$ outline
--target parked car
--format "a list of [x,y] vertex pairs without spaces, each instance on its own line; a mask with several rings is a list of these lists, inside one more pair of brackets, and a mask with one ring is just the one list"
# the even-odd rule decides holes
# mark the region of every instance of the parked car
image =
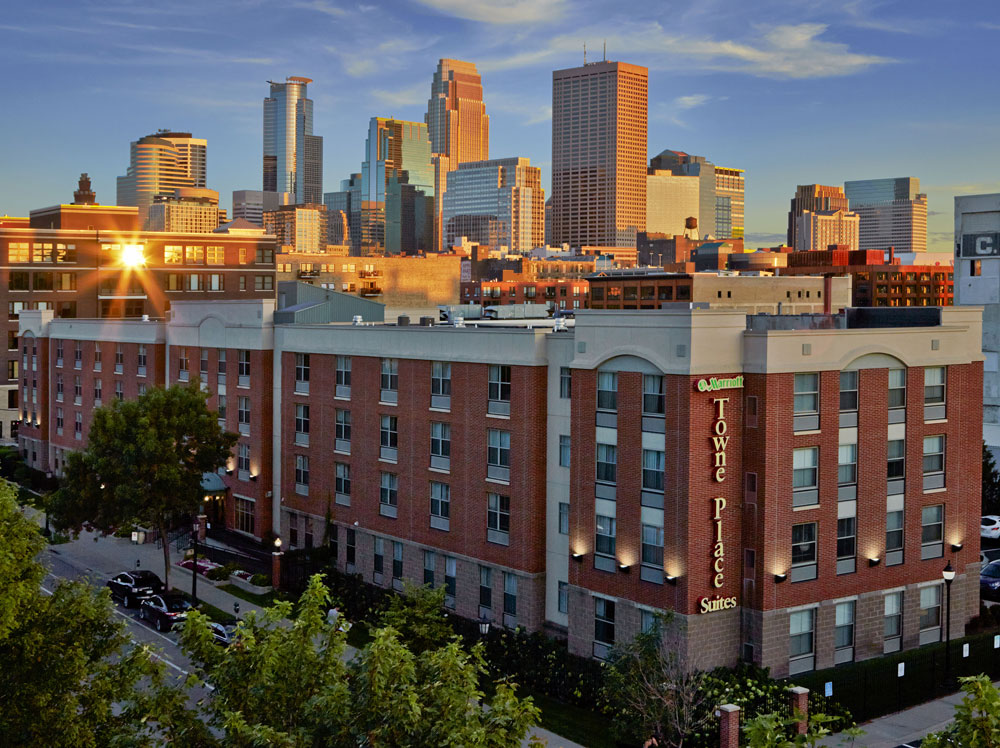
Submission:
[[145,570],[136,570],[119,573],[106,583],[113,597],[122,600],[126,608],[130,608],[152,595],[159,593],[163,590],[163,584],[155,573]]
[[982,600],[1000,600],[1000,561],[995,561],[990,563],[980,571],[980,595]]
[[985,568],[990,563],[994,561],[1000,560],[1000,548],[988,548],[984,549],[981,549],[979,556],[981,561],[981,568]]
[[1000,538],[1000,516],[994,515],[986,515],[981,518],[981,538],[997,539]]
[[166,595],[154,595],[142,601],[139,611],[140,618],[154,625],[157,630],[162,632],[171,630],[174,624],[186,620],[187,611],[192,608],[191,604],[181,596],[165,594]]
[[233,638],[236,628],[236,624],[224,624],[216,622],[210,622],[209,625],[212,631],[214,642],[222,646],[228,646],[232,644]]

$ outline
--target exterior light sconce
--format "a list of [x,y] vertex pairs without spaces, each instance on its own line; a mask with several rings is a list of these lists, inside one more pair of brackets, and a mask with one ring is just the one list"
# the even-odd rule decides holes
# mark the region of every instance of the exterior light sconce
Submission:
[[774,575],[774,580],[776,584],[779,584],[785,582],[787,578],[787,574],[783,573]]
[[229,476],[231,476],[234,474],[234,470],[230,468],[227,468],[226,470],[226,474]]
[[950,545],[952,552],[958,552],[962,550],[965,544],[961,543],[953,543]]
[[664,579],[666,583],[676,586],[677,584],[678,577],[673,575],[664,575]]
[[252,482],[256,482],[258,477],[257,474],[251,474],[249,477]]
[[572,555],[572,559],[577,562],[582,562],[583,558],[583,554],[579,553],[573,553]]
[[630,570],[630,565],[622,563],[620,563],[618,568],[622,572],[627,574]]
[[879,565],[881,560],[880,557],[872,557],[868,559],[868,563],[869,567],[875,567]]

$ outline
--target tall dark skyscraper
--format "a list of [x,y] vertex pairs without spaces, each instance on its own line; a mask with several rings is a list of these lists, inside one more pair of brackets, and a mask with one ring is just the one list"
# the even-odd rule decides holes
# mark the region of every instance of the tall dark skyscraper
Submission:
[[307,97],[307,86],[312,79],[291,75],[284,84],[270,81],[270,95],[263,101],[263,190],[267,192],[287,192],[293,194],[297,204],[322,202],[322,168],[323,148],[322,137],[313,134],[313,101]]

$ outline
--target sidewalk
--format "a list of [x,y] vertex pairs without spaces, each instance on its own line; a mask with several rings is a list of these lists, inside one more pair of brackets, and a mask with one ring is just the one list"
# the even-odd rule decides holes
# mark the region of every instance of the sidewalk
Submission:
[[[952,721],[955,707],[964,697],[964,692],[957,692],[947,696],[889,715],[873,720],[860,726],[867,733],[855,742],[855,748],[895,748],[909,744],[924,737],[929,733],[939,731]],[[832,748],[841,745],[842,734],[834,734],[818,744],[827,748]]]

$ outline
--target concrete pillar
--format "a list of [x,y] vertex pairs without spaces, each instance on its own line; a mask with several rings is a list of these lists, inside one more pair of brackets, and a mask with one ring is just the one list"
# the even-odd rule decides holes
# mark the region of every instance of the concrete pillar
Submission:
[[739,707],[731,704],[726,704],[719,707],[718,711],[720,719],[720,740],[719,744],[720,748],[739,748],[740,726]]
[[808,699],[809,689],[801,687],[791,687],[789,689],[792,710],[793,714],[797,719],[796,730],[796,734],[805,735],[808,731]]
[[272,585],[275,590],[280,589],[281,585],[283,552],[277,551],[272,553]]
[[203,543],[206,539],[207,519],[207,515],[203,514],[199,514],[197,517],[197,535],[199,543]]

